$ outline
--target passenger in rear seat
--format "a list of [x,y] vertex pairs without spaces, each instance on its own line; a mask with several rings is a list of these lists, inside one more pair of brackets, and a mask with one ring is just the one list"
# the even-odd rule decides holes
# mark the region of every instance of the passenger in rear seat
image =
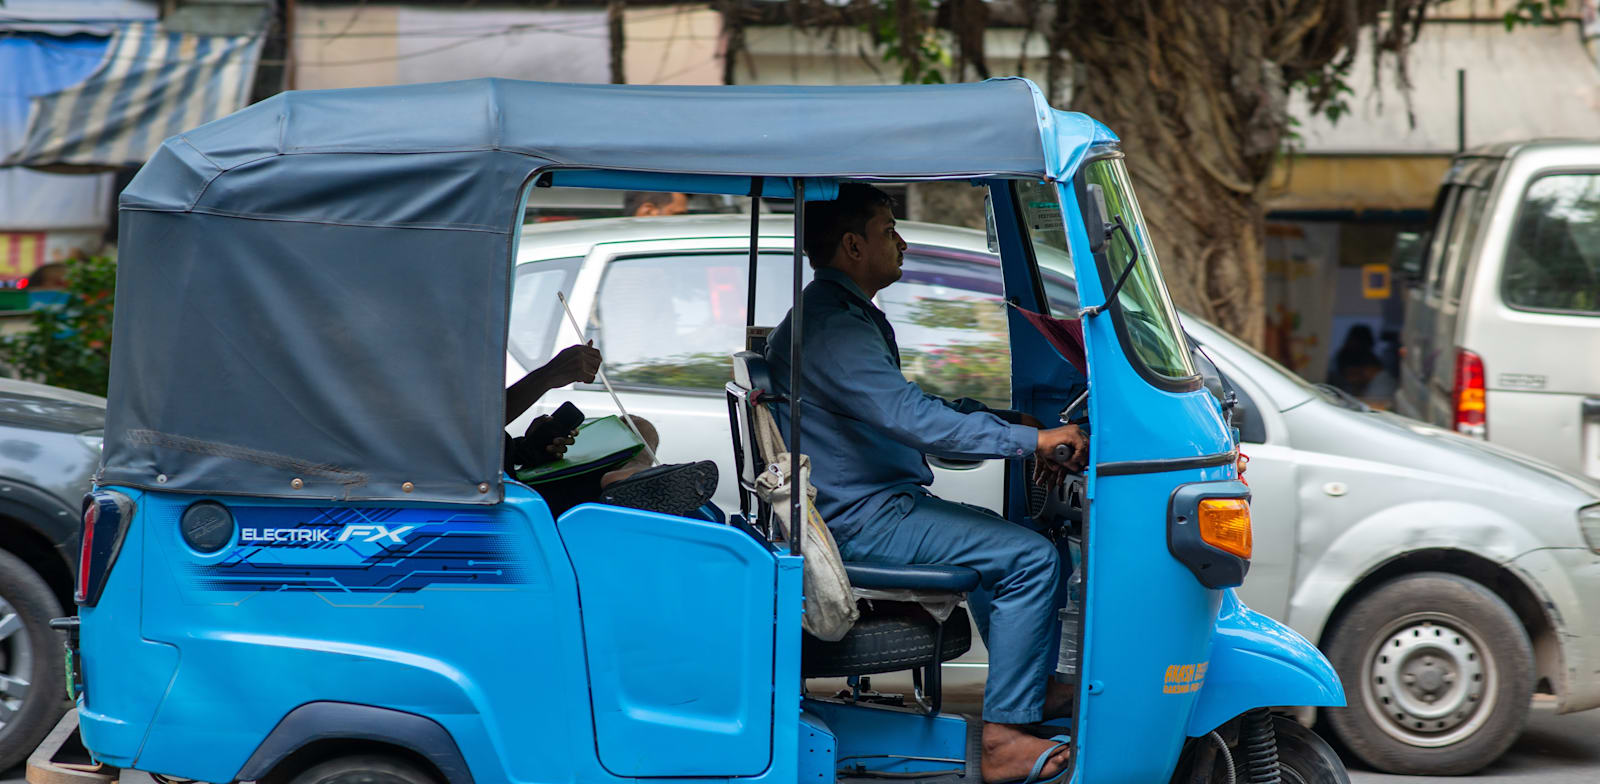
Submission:
[[[955,564],[979,571],[982,589],[969,597],[991,657],[984,706],[982,774],[985,783],[1023,779],[1040,756],[1051,755],[1041,777],[1047,780],[1066,768],[1071,753],[1016,726],[1039,721],[1068,700],[1066,688],[1046,687],[1056,659],[1055,615],[1062,578],[1058,554],[1052,542],[987,510],[938,499],[927,490],[933,479],[925,454],[967,459],[1038,457],[1036,464],[1058,482],[1060,470],[1049,458],[1058,444],[1074,450],[1068,466],[1080,471],[1087,460],[1087,438],[1075,425],[1045,429],[1031,415],[992,411],[974,400],[945,400],[924,392],[902,374],[894,331],[871,297],[900,278],[905,244],[896,231],[890,196],[872,186],[846,183],[835,201],[808,204],[804,246],[816,274],[804,297],[802,450],[811,456],[819,511],[830,525],[844,560],[905,564]],[[788,315],[770,336],[767,354],[778,393],[789,393],[791,320]],[[777,417],[787,440],[788,412]]]
[[[589,473],[540,485],[539,489],[556,516],[579,503],[594,501],[688,517],[709,502],[717,486],[718,474],[714,461],[652,466],[648,453],[658,448],[659,439],[653,424],[641,418],[629,416],[651,450],[642,450],[625,463],[603,474]],[[570,346],[505,390],[505,420],[508,426],[548,391],[576,383],[593,383],[603,362],[599,350],[590,345]],[[546,446],[550,459],[560,458],[578,433],[574,431]],[[512,455],[519,453],[518,439],[507,439],[506,450],[507,471],[514,470]],[[529,424],[530,431],[548,417],[541,416]]]

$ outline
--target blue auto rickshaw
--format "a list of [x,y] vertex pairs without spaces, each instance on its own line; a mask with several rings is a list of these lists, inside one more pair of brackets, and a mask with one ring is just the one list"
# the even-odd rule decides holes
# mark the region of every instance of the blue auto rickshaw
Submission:
[[[1233,593],[1248,569],[1251,529],[1226,397],[1208,392],[1173,310],[1114,135],[1090,117],[1053,110],[1030,81],[1011,78],[940,87],[645,87],[547,84],[499,80],[283,94],[168,140],[121,195],[117,309],[103,468],[85,504],[77,619],[64,619],[75,710],[34,759],[42,774],[109,777],[119,768],[208,782],[610,782],[638,780],[980,784],[974,720],[940,711],[938,665],[964,649],[967,629],[896,601],[873,602],[858,623],[896,626],[920,653],[884,660],[833,655],[853,643],[802,639],[802,541],[785,541],[756,503],[723,519],[692,519],[588,502],[554,516],[539,491],[503,472],[504,370],[512,266],[527,193],[544,186],[677,191],[791,200],[798,230],[808,201],[828,200],[840,181],[956,180],[987,188],[1009,306],[1013,405],[1046,421],[1086,413],[1093,437],[1087,474],[1048,494],[1030,485],[1022,460],[1010,465],[1005,514],[1017,523],[1060,531],[1064,550],[1082,552],[1064,672],[1077,672],[1076,715],[1040,730],[1074,737],[1073,782],[1347,781],[1329,747],[1275,707],[1343,705],[1343,691],[1329,663],[1300,635],[1242,606]],[[909,564],[848,569],[855,588],[957,599],[974,583],[956,567]],[[1070,256],[1083,311],[1051,313],[1037,259]],[[920,673],[915,697],[895,700],[862,687],[859,675],[911,667]],[[729,390],[735,423],[763,404],[759,369],[742,362]],[[806,676],[849,675],[854,686],[834,696],[805,691]],[[741,463],[759,471],[740,432]]]

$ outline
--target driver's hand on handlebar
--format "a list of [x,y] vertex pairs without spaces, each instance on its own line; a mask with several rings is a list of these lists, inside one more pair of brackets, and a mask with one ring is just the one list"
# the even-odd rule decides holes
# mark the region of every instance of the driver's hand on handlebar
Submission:
[[[1043,467],[1047,464],[1051,467],[1062,468],[1074,472],[1082,472],[1087,464],[1089,446],[1087,436],[1075,425],[1067,425],[1059,427],[1039,430],[1036,451],[1036,465]],[[1064,460],[1057,460],[1058,447],[1066,447],[1061,451],[1067,453]]]

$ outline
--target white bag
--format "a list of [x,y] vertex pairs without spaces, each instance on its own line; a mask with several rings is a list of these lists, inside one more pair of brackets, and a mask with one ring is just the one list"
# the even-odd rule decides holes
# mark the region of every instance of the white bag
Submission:
[[[844,637],[859,617],[856,601],[834,538],[815,508],[815,490],[809,483],[809,457],[803,454],[799,458],[799,486],[804,488],[801,505],[802,514],[806,519],[801,550],[804,557],[803,588],[805,599],[802,626],[809,634],[826,641],[838,641]],[[790,519],[792,491],[795,484],[790,475],[790,453],[782,451],[783,441],[771,414],[764,405],[754,406],[757,444],[766,467],[756,479],[756,492],[773,510],[775,520],[786,538],[792,542],[793,530]]]

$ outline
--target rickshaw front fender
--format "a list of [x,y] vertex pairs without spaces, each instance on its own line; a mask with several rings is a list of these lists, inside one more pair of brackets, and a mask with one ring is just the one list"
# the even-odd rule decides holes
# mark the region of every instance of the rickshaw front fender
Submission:
[[1286,706],[1345,706],[1343,685],[1331,664],[1311,642],[1290,628],[1244,606],[1231,589],[1225,589],[1219,612],[1207,671],[1188,723],[1188,736],[1203,736],[1234,717],[1255,708]]

